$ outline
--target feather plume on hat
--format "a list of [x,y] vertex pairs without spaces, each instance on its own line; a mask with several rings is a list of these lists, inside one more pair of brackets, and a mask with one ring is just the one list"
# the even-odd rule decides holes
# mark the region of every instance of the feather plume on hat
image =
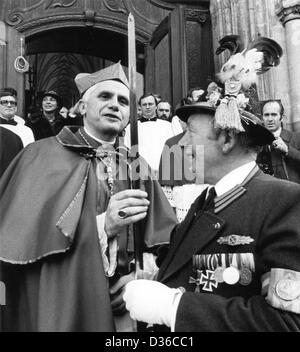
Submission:
[[248,89],[255,83],[257,83],[257,74],[261,72],[262,65],[264,58],[263,52],[258,51],[255,48],[247,51],[245,50],[230,57],[228,61],[223,65],[218,77],[225,86],[225,95],[217,109],[215,114],[216,126],[222,129],[230,129],[235,130],[238,132],[243,132],[245,131],[241,122],[240,112],[239,109],[243,107],[239,105],[245,102],[245,99],[241,99],[242,89]]
[[245,50],[230,57],[228,61],[223,65],[220,72],[218,76],[222,83],[231,80],[235,81],[239,81],[244,89],[248,89],[251,85],[257,82],[257,74],[261,72],[262,65],[264,58],[263,53],[254,48],[247,51]]

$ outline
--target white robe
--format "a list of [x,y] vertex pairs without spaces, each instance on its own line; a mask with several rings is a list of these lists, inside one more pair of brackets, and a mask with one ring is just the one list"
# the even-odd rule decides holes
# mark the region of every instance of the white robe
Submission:
[[3,124],[0,125],[18,135],[21,139],[24,147],[25,147],[29,144],[35,142],[34,136],[32,131],[29,127],[25,126],[25,121],[20,117],[16,115],[14,117],[15,122],[17,122],[17,125]]
[[[142,122],[138,121],[139,153],[147,162],[154,171],[158,171],[161,156],[164,145],[167,139],[171,138],[175,135],[172,126],[170,122],[159,119],[154,121]],[[129,148],[131,147],[130,138],[130,125],[128,125],[125,130],[125,134],[124,141],[125,145]]]

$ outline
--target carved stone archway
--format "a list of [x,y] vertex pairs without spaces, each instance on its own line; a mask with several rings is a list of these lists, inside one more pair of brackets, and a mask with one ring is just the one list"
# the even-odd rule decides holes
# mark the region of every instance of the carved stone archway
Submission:
[[[78,0],[35,0],[27,1],[28,6],[22,6],[23,0],[16,0],[13,5],[7,3],[5,21],[8,25],[13,27],[19,32],[27,36],[30,36],[45,30],[54,29],[61,27],[65,27],[88,26],[117,32],[127,35],[127,17],[130,12],[136,17],[136,32],[137,40],[144,43],[150,40],[153,32],[160,22],[174,9],[175,5],[165,4],[163,6],[163,1],[155,0],[137,1],[139,0],[88,0],[84,1]],[[141,6],[141,4],[147,4],[147,6]]]
[[[5,67],[1,70],[0,85],[14,86],[18,90],[19,96],[19,111],[24,111],[25,105],[24,88],[28,86],[29,76],[15,72],[12,63],[15,57],[19,56],[20,38],[24,37],[27,45],[40,36],[41,38],[45,37],[46,33],[54,33],[60,30],[61,32],[70,29],[81,29],[99,34],[104,31],[113,33],[117,36],[127,37],[127,19],[129,12],[134,14],[136,21],[136,37],[138,45],[145,45],[150,42],[153,32],[158,25],[169,13],[174,7],[174,5],[164,4],[159,0],[154,5],[153,1],[144,1],[147,6],[141,6],[141,1],[130,0],[21,0],[10,1],[4,0],[0,6],[0,18],[5,24],[7,33],[6,37],[7,47],[1,47],[2,52],[4,58],[3,62]],[[141,46],[138,58],[144,57],[144,49],[141,51]],[[126,65],[126,59],[122,57],[122,64]],[[76,44],[73,52],[77,52]],[[80,46],[84,46],[84,39]],[[88,35],[85,41],[89,41]],[[104,40],[107,40],[107,36],[104,36]],[[40,48],[35,52],[41,52]],[[28,51],[29,55],[33,52]],[[101,34],[99,38],[101,41]]]
[[[127,36],[127,19],[129,12],[135,16],[137,46],[141,46],[145,49],[143,53],[138,51],[138,57],[145,60],[145,89],[153,91],[160,90],[164,81],[168,80],[168,85],[164,92],[169,92],[165,98],[176,104],[192,85],[205,85],[204,75],[208,76],[213,74],[211,29],[208,0],[67,0],[2,0],[0,7],[0,21],[4,22],[8,31],[13,33],[7,40],[10,47],[6,47],[6,55],[17,55],[20,36],[24,36],[27,44],[34,38],[43,34],[63,29],[80,28],[98,32],[107,31],[123,37]],[[23,78],[11,70],[6,79],[2,79],[0,69],[0,84],[18,82],[18,88],[20,104],[19,110],[23,111],[22,94],[24,87]],[[161,68],[168,66],[168,71]],[[173,60],[170,64],[167,60]]]

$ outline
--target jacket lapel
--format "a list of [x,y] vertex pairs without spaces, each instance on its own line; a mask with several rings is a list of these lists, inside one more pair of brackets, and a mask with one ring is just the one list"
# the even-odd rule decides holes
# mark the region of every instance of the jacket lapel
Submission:
[[[189,219],[189,223],[179,228],[173,246],[172,244],[167,256],[161,267],[158,277],[158,281],[164,281],[185,265],[192,257],[196,253],[206,246],[223,228],[225,224],[224,220],[209,212],[204,212],[200,211],[192,225],[194,215],[192,213],[192,219]],[[191,225],[192,229],[188,230]]]
[[[159,272],[158,279],[160,281],[164,281],[180,269],[191,259],[193,255],[200,251],[219,234],[222,230],[225,224],[224,220],[218,217],[214,213],[200,211],[195,219],[195,211],[199,209],[199,205],[204,203],[206,192],[203,192],[197,200],[195,201],[181,226],[177,228],[178,233],[175,233],[175,238],[173,242],[171,239],[171,245],[168,254],[163,262]],[[215,200],[215,213],[223,210],[246,193],[246,189],[244,188],[253,178],[262,173],[257,166],[249,173],[249,174],[245,180],[238,186]]]
[[182,236],[187,232],[193,221],[194,217],[194,213],[196,212],[197,206],[199,203],[203,204],[205,200],[206,193],[205,189],[191,206],[191,207],[182,223],[176,226],[176,228],[172,231],[175,232],[174,236],[172,233],[170,248],[167,255],[163,260],[163,262],[160,268],[159,275],[158,277],[165,271],[173,257],[169,254],[171,253],[175,253],[183,238],[180,236]]
[[284,141],[284,142],[289,143],[290,143],[290,141],[292,137],[292,133],[290,131],[286,130],[283,129],[280,136]]

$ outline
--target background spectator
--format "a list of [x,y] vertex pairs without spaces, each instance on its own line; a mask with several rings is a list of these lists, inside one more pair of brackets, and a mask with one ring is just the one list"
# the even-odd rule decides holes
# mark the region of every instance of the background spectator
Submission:
[[152,93],[148,94],[144,94],[139,100],[139,104],[141,108],[141,116],[140,121],[143,122],[154,119],[155,121],[157,118],[156,113],[157,101],[155,97]]
[[284,108],[280,100],[270,100],[263,103],[263,119],[265,127],[272,132],[276,139],[271,145],[265,146],[259,154],[257,160],[258,163],[264,172],[271,174],[278,178],[289,180],[295,182],[300,183],[300,133],[294,133],[283,128],[282,125],[282,121],[284,112]]
[[166,121],[171,122],[172,118],[171,107],[170,103],[166,101],[160,101],[157,105],[157,116],[158,118]]
[[47,91],[42,96],[42,111],[38,113],[33,113],[30,117],[26,122],[26,125],[32,129],[36,140],[46,138],[52,136],[57,135],[66,124],[66,122],[63,117],[59,113],[62,106],[62,101],[59,95],[54,91]]
[[[172,125],[167,121],[157,118],[156,111],[157,101],[153,94],[145,94],[138,100],[142,111],[142,115],[138,122],[139,148],[139,153],[146,160],[156,174],[158,172],[159,164],[162,151],[166,140],[174,136]],[[128,125],[125,130],[125,138],[124,142],[127,147],[131,147],[130,138],[130,125]]]
[[12,88],[5,88],[0,91],[0,124],[5,128],[9,130],[18,135],[21,139],[24,146],[28,145],[30,143],[34,142],[34,137],[32,132],[30,128],[25,126],[25,121],[20,117],[16,115],[17,109],[17,92]]

